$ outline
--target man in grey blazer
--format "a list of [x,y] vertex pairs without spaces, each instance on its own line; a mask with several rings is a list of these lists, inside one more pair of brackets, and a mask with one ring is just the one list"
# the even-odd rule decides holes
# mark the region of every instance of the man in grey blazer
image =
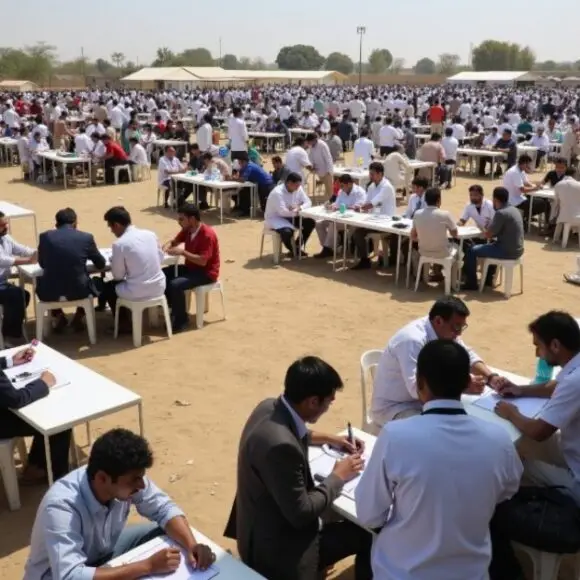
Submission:
[[[336,391],[342,388],[342,382],[336,370],[317,357],[305,357],[294,362],[287,371],[283,396],[276,399],[268,399],[260,403],[249,417],[241,436],[238,458],[237,495],[224,535],[237,540],[238,551],[244,562],[269,580],[317,580],[324,569],[350,555],[355,554],[355,580],[370,580],[372,576],[370,565],[371,534],[351,522],[343,521],[320,525],[320,518],[339,495],[344,484],[363,470],[362,441],[351,443],[346,438],[316,433],[307,429],[306,423],[315,423],[328,409],[334,400]],[[347,451],[346,457],[336,463],[332,474],[315,486],[308,462],[308,446],[325,444]]]

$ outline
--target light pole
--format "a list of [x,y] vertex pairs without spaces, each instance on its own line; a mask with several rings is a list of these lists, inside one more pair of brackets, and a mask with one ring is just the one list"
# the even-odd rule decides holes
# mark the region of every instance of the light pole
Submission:
[[363,37],[366,32],[366,26],[357,26],[357,33],[360,37],[359,48],[359,90],[359,92],[362,84],[362,49]]

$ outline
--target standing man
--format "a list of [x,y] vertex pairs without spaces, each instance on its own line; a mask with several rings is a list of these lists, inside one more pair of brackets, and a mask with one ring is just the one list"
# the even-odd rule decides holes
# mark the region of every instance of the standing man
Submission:
[[179,333],[186,329],[189,322],[186,310],[185,291],[201,286],[214,283],[219,279],[220,263],[220,256],[218,239],[214,229],[201,222],[200,210],[194,204],[186,203],[178,209],[178,223],[182,229],[173,240],[166,243],[163,249],[167,254],[174,256],[183,256],[186,264],[179,264],[176,274],[174,265],[162,269],[167,279],[166,294],[171,310],[173,333]]
[[427,119],[431,126],[431,134],[437,133],[437,134],[441,135],[443,131],[443,124],[445,117],[445,112],[444,108],[440,104],[439,99],[435,99],[432,105],[429,109],[427,115]]
[[203,123],[199,127],[196,134],[197,142],[199,149],[202,153],[208,152],[212,146],[213,140],[213,129],[211,124],[212,118],[208,112],[203,118]]
[[3,308],[3,317],[2,334],[6,341],[20,343],[23,339],[22,328],[26,309],[30,299],[29,292],[8,282],[11,275],[11,267],[37,263],[37,252],[33,249],[18,243],[9,234],[9,223],[4,213],[0,212],[0,304]]
[[[313,355],[296,360],[287,370],[284,385],[284,394],[278,398],[263,400],[251,414],[241,435],[238,456],[236,499],[225,532],[226,536],[237,540],[238,551],[243,561],[266,578],[274,580],[317,580],[324,569],[350,555],[355,554],[355,580],[372,580],[369,558],[371,537],[367,531],[347,521],[321,524],[320,519],[339,495],[344,484],[358,475],[364,466],[361,454],[363,447],[360,441],[349,442],[345,437],[321,434],[309,430],[306,423],[315,423],[328,411],[343,383],[335,368]],[[346,457],[336,462],[331,474],[316,486],[308,463],[308,446],[327,444],[346,452]]]
[[318,137],[318,134],[314,133],[308,135],[306,139],[310,149],[309,156],[313,170],[324,185],[325,189],[325,196],[328,200],[333,194],[333,177],[334,165],[328,145]]
[[355,491],[357,519],[367,528],[381,528],[373,544],[372,567],[374,579],[452,580],[483,579],[488,577],[492,551],[489,524],[497,505],[513,496],[519,487],[522,470],[522,464],[506,430],[500,426],[478,418],[468,416],[460,400],[470,384],[470,354],[453,339],[438,339],[424,344],[416,360],[418,402],[423,409],[421,414],[402,421],[389,422],[380,433],[367,466]]
[[232,162],[243,157],[244,152],[247,156],[248,146],[248,134],[246,125],[243,117],[241,108],[237,106],[233,108],[232,116],[229,120],[228,129],[228,134],[230,142],[231,156]]

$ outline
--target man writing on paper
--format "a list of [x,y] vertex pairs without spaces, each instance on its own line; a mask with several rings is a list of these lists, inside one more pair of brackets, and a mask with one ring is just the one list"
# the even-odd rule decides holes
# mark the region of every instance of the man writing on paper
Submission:
[[[580,382],[580,329],[575,319],[567,313],[559,311],[551,311],[538,318],[529,325],[537,355],[551,365],[563,367],[556,379],[545,383],[526,386],[503,385],[496,390],[507,399],[496,404],[495,413],[512,423],[525,437],[520,444],[520,450],[524,459],[524,474],[535,485],[564,487],[580,507],[580,400],[578,389]],[[545,397],[549,400],[535,419],[522,415],[516,406],[509,402],[510,397]]]
[[[11,411],[11,409],[20,409],[32,403],[49,395],[51,387],[55,386],[56,380],[53,374],[47,370],[35,374],[31,372],[29,378],[13,383],[2,370],[30,363],[34,359],[35,351],[31,348],[25,348],[12,356],[0,358],[0,402],[0,439],[8,439],[19,437],[34,436],[28,457],[27,465],[22,478],[22,483],[29,484],[46,481],[47,477],[44,438],[39,432]],[[71,439],[71,429],[53,435],[49,438],[51,458],[54,478],[58,479],[67,473],[69,469],[68,459]]]
[[[355,554],[355,580],[371,580],[370,564],[371,535],[362,528],[346,521],[320,525],[320,518],[340,494],[344,484],[356,477],[363,468],[362,443],[358,441],[350,442],[344,437],[325,435],[308,430],[306,423],[315,423],[329,408],[343,383],[334,368],[317,357],[310,356],[298,360],[291,365],[286,373],[284,393],[280,398],[262,401],[252,413],[242,433],[238,456],[237,495],[224,535],[236,539],[239,553],[243,561],[266,578],[273,580],[317,580],[321,571],[347,556]],[[308,446],[325,444],[352,453],[336,463],[331,474],[316,487],[308,463]]]
[[370,459],[355,492],[357,518],[361,525],[371,528],[381,528],[373,544],[372,567],[375,580],[482,580],[487,578],[492,553],[489,525],[497,504],[511,498],[518,489],[522,472],[522,464],[506,430],[491,422],[467,415],[460,399],[470,383],[471,355],[455,339],[428,341],[417,356],[417,394],[423,409],[422,414],[403,421],[389,422],[383,429],[376,442]]
[[[31,537],[30,553],[25,567],[24,580],[135,580],[153,575],[170,573],[179,567],[182,552],[175,548],[162,549],[146,559],[112,568],[102,567],[111,559],[164,534],[168,536],[182,547],[192,567],[206,570],[215,560],[215,556],[209,547],[196,542],[184,514],[167,495],[144,475],[153,463],[152,451],[145,439],[125,429],[114,429],[99,437],[93,445],[87,465],[72,472],[49,489],[39,506]],[[132,506],[151,523],[130,526],[126,524]]]

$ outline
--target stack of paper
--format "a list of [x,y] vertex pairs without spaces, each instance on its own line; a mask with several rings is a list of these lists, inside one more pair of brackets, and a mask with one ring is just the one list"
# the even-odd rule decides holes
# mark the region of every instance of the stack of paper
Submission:
[[537,416],[548,402],[550,399],[535,397],[517,397],[513,398],[507,397],[503,397],[492,391],[490,392],[484,392],[484,394],[473,402],[473,404],[479,407],[490,411],[494,410],[497,403],[501,401],[505,401],[510,403],[517,407],[521,414],[532,419]]
[[56,384],[52,389],[70,384],[70,381],[51,365],[49,360],[44,359],[41,355],[37,354],[31,362],[4,370],[4,373],[11,382],[15,389],[19,389],[23,388],[30,383],[40,378],[45,371],[49,371],[55,376]]

